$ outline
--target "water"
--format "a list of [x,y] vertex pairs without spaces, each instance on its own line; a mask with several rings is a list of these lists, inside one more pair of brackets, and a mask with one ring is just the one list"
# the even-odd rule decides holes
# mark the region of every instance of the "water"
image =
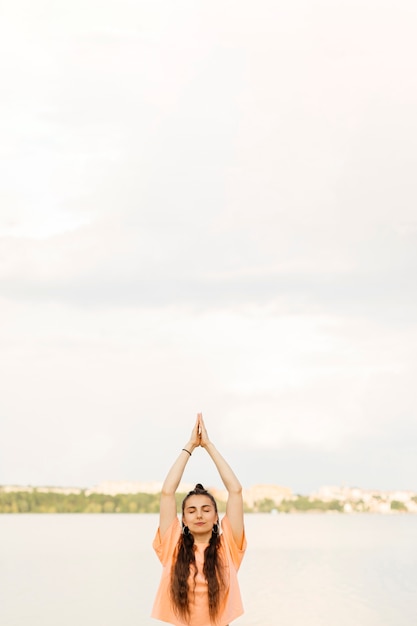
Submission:
[[[235,622],[237,626],[415,626],[417,622],[417,515],[376,516],[361,515],[247,515],[246,520],[248,548],[239,576],[246,614]],[[0,515],[0,626],[149,626],[159,623],[148,618],[162,569],[150,546],[158,523],[156,515]]]

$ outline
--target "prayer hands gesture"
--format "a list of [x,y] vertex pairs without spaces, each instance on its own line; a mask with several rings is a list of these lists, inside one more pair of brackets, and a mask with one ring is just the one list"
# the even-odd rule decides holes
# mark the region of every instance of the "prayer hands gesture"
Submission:
[[210,443],[209,437],[206,429],[204,421],[202,415],[202,413],[198,413],[197,416],[197,421],[199,425],[199,433],[200,441],[199,445],[204,448]]
[[198,413],[196,421],[193,429],[191,434],[190,443],[193,449],[199,446],[206,447],[210,442],[208,434],[203,420],[202,413]]

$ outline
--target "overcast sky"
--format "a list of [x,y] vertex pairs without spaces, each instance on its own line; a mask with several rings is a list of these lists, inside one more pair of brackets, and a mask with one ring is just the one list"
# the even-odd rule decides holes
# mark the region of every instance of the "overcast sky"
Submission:
[[[328,483],[386,489],[417,489],[417,180],[417,12],[415,0],[226,1],[118,0],[4,0],[0,25],[1,230],[0,247],[0,484],[93,485],[102,480],[161,480],[188,439],[197,412],[202,410],[211,437],[246,486],[261,483],[283,484],[302,494]],[[185,473],[186,481],[220,485],[204,450],[196,450]]]

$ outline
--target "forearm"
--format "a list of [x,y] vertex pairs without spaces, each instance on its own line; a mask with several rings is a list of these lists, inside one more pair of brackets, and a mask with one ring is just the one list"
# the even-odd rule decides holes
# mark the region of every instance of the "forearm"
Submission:
[[164,481],[162,488],[162,494],[168,495],[169,494],[175,494],[178,487],[191,454],[194,450],[196,446],[190,441],[189,441],[180,452],[176,460],[170,469]]
[[241,493],[242,487],[238,479],[230,466],[217,449],[212,442],[208,442],[204,447],[213,461],[218,471],[224,485],[228,493]]

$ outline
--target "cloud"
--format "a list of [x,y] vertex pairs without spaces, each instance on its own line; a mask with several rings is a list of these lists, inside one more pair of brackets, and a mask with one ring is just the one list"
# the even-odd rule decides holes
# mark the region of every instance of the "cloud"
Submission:
[[[412,380],[416,365],[410,329],[390,330],[346,319],[276,316],[273,312],[256,308],[237,313],[209,311],[200,314],[182,309],[78,310],[52,304],[29,308],[23,302],[19,308],[10,305],[3,333],[2,381],[3,438],[13,452],[2,457],[10,474],[38,482],[51,471],[59,482],[98,482],[100,474],[160,479],[160,458],[171,458],[174,441],[180,447],[186,442],[196,410],[205,410],[215,442],[241,460],[258,450],[279,456],[290,449],[305,450],[307,455],[330,457],[350,449],[357,438],[367,442],[372,450],[383,440],[385,449],[400,420],[412,425],[413,389]],[[40,449],[61,450],[61,456],[41,469],[36,459]],[[258,481],[267,481],[269,475],[265,464],[256,473]],[[410,430],[408,425],[397,439],[397,447],[403,436]],[[99,449],[88,442],[108,442]],[[155,447],[155,456],[148,451]]]
[[181,448],[196,410],[207,413],[216,440],[255,480],[302,484],[322,480],[331,467],[336,478],[375,478],[366,450],[373,450],[382,482],[391,482],[392,468],[382,466],[385,457],[396,463],[396,482],[414,466],[409,443],[413,434],[416,318],[415,275],[417,270],[414,169],[416,87],[411,77],[416,49],[413,24],[400,7],[395,14],[369,0],[358,7],[261,5],[255,13],[246,2],[218,7],[187,3],[180,12],[173,5],[113,3],[46,7],[23,1],[7,4],[0,39],[5,96],[1,103],[3,180],[0,189],[1,374],[5,389],[0,407],[1,441],[7,441],[2,470],[7,480],[93,484],[104,478],[160,478],[160,458],[171,458],[174,441]]
[[[0,280],[3,297],[20,300],[63,303],[74,307],[115,308],[136,307],[140,308],[182,306],[197,309],[239,309],[255,304],[274,308],[278,314],[348,315],[383,321],[388,325],[413,324],[416,312],[416,300],[413,287],[416,268],[414,233],[399,234],[387,229],[378,236],[364,238],[360,245],[349,250],[349,240],[340,238],[340,253],[325,252],[327,238],[311,231],[307,249],[291,254],[291,249],[296,250],[304,237],[299,230],[287,228],[284,251],[278,243],[281,235],[279,218],[267,228],[258,227],[255,234],[259,242],[277,233],[277,247],[267,255],[253,239],[255,230],[248,228],[237,237],[232,239],[229,233],[221,235],[190,225],[185,236],[182,224],[171,223],[170,236],[149,225],[143,228],[118,215],[45,240],[13,238],[3,239],[0,245]],[[338,233],[328,233],[333,246]]]

